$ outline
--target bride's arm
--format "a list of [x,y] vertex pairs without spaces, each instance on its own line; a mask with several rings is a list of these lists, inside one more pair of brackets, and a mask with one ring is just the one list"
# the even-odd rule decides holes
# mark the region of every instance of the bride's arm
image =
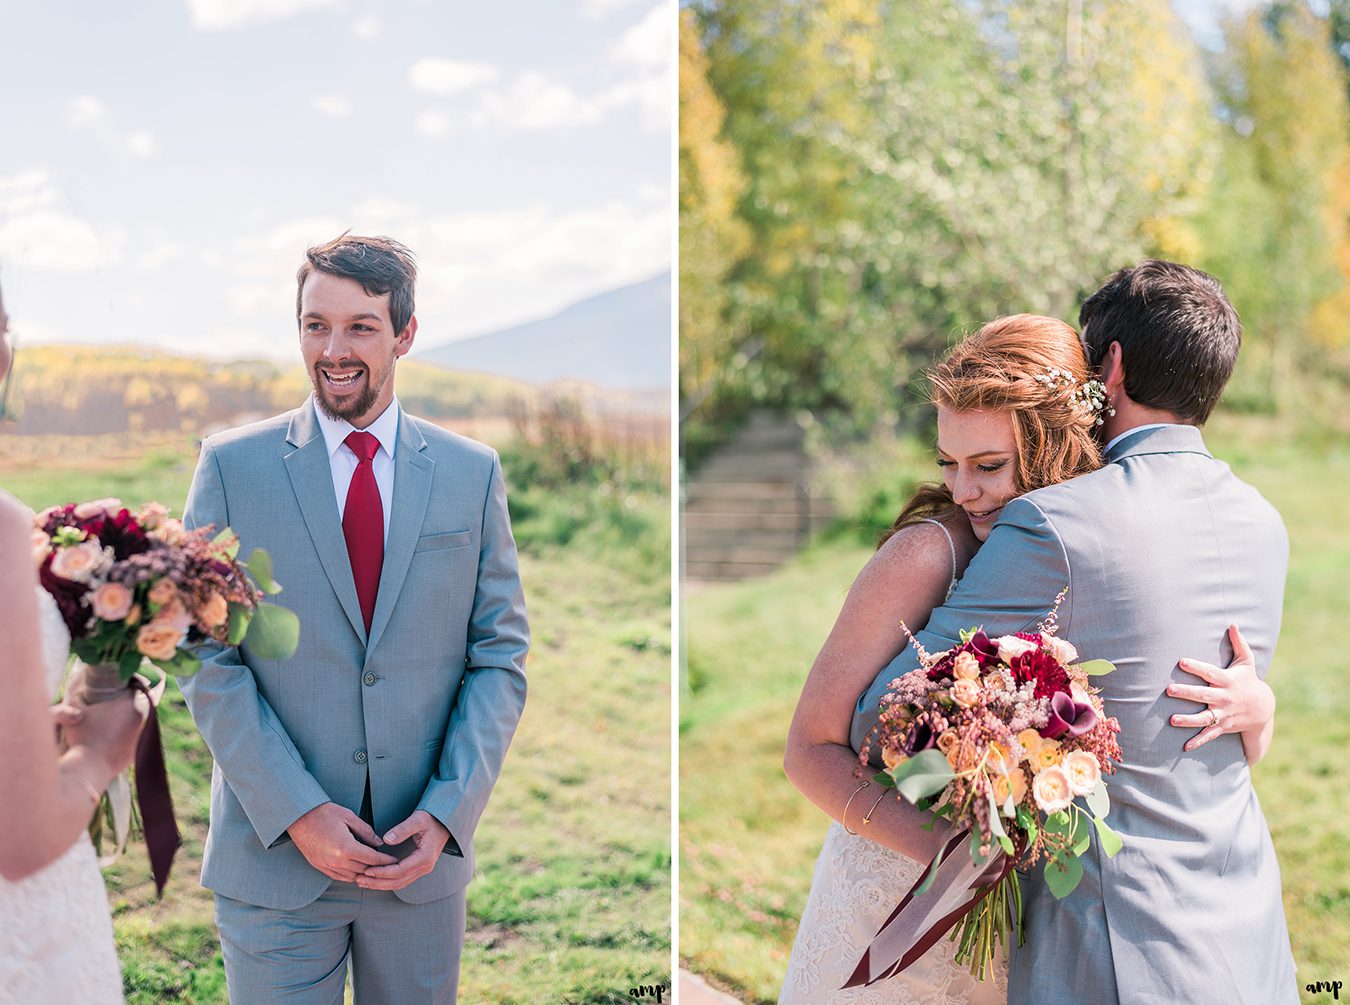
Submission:
[[827,639],[810,670],[789,731],[783,767],[790,781],[817,806],[849,829],[911,857],[926,861],[936,853],[941,834],[921,829],[931,816],[900,800],[874,782],[858,792],[859,785],[875,773],[870,769],[857,778],[858,756],[848,743],[854,703],[875,677],[908,642],[900,622],[917,632],[944,598],[952,577],[952,559],[948,541],[941,528],[922,522],[899,531],[880,548],[858,575]]
[[[17,881],[49,864],[68,849],[90,822],[96,799],[123,765],[109,763],[109,755],[117,759],[117,751],[99,744],[80,744],[58,757],[37,624],[36,581],[32,560],[31,525],[27,514],[6,499],[0,497],[0,639],[5,640],[0,662],[5,691],[0,709],[0,796],[0,876]],[[82,712],[80,730],[108,740],[131,738],[125,745],[129,761],[140,717],[129,696]]]

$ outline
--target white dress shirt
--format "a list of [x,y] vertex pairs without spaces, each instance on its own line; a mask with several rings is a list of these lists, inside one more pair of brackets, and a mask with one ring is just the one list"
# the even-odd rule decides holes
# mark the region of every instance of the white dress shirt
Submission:
[[[400,410],[398,400],[394,398],[384,412],[363,431],[374,435],[379,442],[379,447],[372,460],[372,467],[382,504],[385,544],[389,533],[394,481],[394,458]],[[339,516],[343,516],[350,483],[358,464],[357,456],[344,444],[347,436],[357,429],[347,421],[330,417],[315,403],[314,408],[327,448]]]

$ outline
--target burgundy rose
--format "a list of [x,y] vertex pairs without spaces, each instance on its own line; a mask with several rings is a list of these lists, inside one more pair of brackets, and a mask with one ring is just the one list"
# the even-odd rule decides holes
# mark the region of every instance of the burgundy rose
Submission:
[[1020,685],[1030,681],[1035,681],[1035,698],[1047,698],[1058,693],[1068,694],[1070,682],[1066,671],[1053,656],[1041,650],[1034,650],[1015,657],[1009,665],[1015,681]]
[[143,553],[149,550],[151,546],[150,542],[138,521],[124,508],[111,518],[105,518],[97,535],[105,546],[113,548],[115,558],[120,561],[134,555]]
[[1039,647],[1044,644],[1044,636],[1040,633],[1034,633],[1016,632],[1015,637],[1032,643]]
[[957,653],[964,650],[956,649],[944,656],[927,671],[927,679],[931,681],[947,680],[953,676],[954,660]]
[[1050,713],[1048,723],[1040,732],[1042,736],[1048,739],[1054,739],[1067,732],[1070,737],[1079,737],[1094,728],[1097,722],[1097,716],[1091,705],[1074,701],[1068,693],[1058,692],[1050,698]]

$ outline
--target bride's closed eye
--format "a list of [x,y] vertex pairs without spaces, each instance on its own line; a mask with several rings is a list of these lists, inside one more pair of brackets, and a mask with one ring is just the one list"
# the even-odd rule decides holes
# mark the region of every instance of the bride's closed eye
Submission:
[[[1008,463],[1005,460],[989,464],[980,464],[976,465],[977,469],[983,472],[990,473],[995,472],[1001,469]],[[940,468],[945,468],[951,466],[955,466],[957,462],[941,458],[939,458],[935,461]]]

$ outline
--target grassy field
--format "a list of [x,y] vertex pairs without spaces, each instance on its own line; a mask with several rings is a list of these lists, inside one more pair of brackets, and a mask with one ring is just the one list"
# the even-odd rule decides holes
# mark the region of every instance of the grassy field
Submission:
[[[668,500],[650,487],[567,492],[519,484],[511,494],[532,631],[529,702],[497,787],[476,836],[478,874],[469,891],[467,935],[459,1000],[476,1003],[612,1003],[633,1001],[628,991],[637,985],[670,984],[670,625]],[[225,984],[209,894],[197,885],[208,814],[210,758],[175,690],[160,708],[174,798],[185,841],[163,900],[156,903],[143,850],[135,848],[105,872],[129,1003],[225,1003]],[[13,437],[0,440],[0,484],[36,508],[57,502],[116,494],[129,504],[154,498],[181,508],[196,455],[191,440],[167,438],[142,451],[122,449],[117,438],[42,438],[42,444]]]
[[[848,538],[818,545],[766,580],[699,589],[686,599],[682,612],[690,689],[681,696],[680,819],[680,947],[684,965],[752,1002],[775,1002],[827,819],[788,784],[781,771],[783,740],[805,674],[869,548]],[[1350,441],[1315,432],[1293,432],[1251,419],[1221,414],[1207,433],[1210,448],[1279,507],[1291,534],[1292,558],[1281,641],[1270,679],[1279,699],[1275,745],[1253,774],[1281,862],[1285,907],[1301,986],[1317,980],[1350,980],[1350,853],[1340,821],[1350,818],[1350,793],[1341,753],[1350,742],[1350,652],[1326,643],[1342,633],[1350,583]],[[1303,993],[1305,1002],[1326,1001],[1328,996]]]

